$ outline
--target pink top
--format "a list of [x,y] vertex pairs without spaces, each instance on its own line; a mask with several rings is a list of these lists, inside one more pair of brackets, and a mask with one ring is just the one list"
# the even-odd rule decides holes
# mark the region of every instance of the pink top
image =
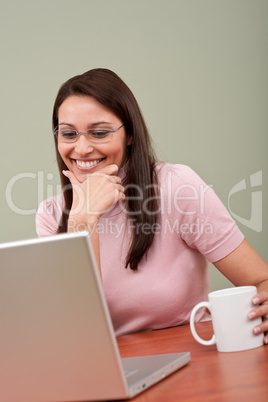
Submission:
[[[226,256],[239,246],[244,237],[227,211],[212,189],[205,184],[189,167],[182,165],[158,164],[157,168],[161,199],[160,221],[153,229],[155,233],[154,242],[147,255],[140,264],[138,270],[125,269],[124,264],[130,240],[131,225],[124,211],[124,204],[118,204],[102,216],[99,221],[100,257],[104,291],[107,299],[116,335],[120,335],[137,331],[162,328],[188,323],[192,309],[198,302],[206,300],[210,289],[208,270],[208,261],[215,262]],[[37,235],[42,236],[56,234],[63,206],[63,196],[55,196],[44,201],[39,207],[36,218]],[[200,310],[196,320],[208,319],[205,314]],[[145,226],[138,229],[148,231],[149,227]],[[124,175],[123,168],[119,174]]]

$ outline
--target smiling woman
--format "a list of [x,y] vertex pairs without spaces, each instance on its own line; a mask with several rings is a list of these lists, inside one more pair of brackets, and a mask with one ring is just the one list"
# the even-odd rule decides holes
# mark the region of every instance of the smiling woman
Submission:
[[[262,304],[249,312],[249,319],[263,317],[263,324],[255,326],[254,333],[268,331],[268,266],[249,245],[226,209],[210,187],[205,184],[198,175],[187,166],[157,163],[152,150],[149,134],[135,97],[123,81],[112,71],[105,69],[95,69],[72,78],[62,85],[56,98],[53,114],[53,129],[58,162],[61,178],[63,195],[45,200],[39,208],[36,219],[38,236],[43,236],[69,231],[87,230],[90,235],[114,326],[117,335],[137,331],[168,327],[189,322],[192,309],[199,302],[207,299],[209,291],[208,261],[212,262],[224,275],[236,285],[256,285],[259,295],[253,298],[253,304]],[[200,310],[195,318],[199,321],[208,319],[206,313]],[[263,341],[268,344],[268,334]]]
[[[156,211],[158,203],[154,184],[156,177],[154,172],[155,158],[151,147],[149,135],[138,105],[134,96],[125,83],[112,71],[105,69],[94,69],[83,74],[72,78],[62,85],[55,100],[53,115],[53,130],[65,125],[84,132],[97,127],[114,131],[109,143],[94,142],[87,136],[81,136],[75,145],[61,143],[56,136],[55,143],[65,202],[65,206],[57,231],[63,232],[70,228],[70,212],[72,217],[74,205],[79,202],[72,197],[77,194],[70,186],[69,175],[76,180],[84,182],[84,187],[91,185],[91,196],[93,184],[86,175],[90,171],[82,165],[88,162],[97,165],[90,172],[109,176],[106,184],[111,192],[111,199],[108,200],[107,195],[101,198],[99,193],[96,199],[104,201],[104,205],[93,205],[93,198],[90,202],[91,208],[94,212],[81,219],[86,221],[85,227],[89,230],[96,225],[96,211],[103,211],[126,196],[129,200],[127,204],[134,226],[140,223],[154,224],[158,218],[155,213],[147,213],[142,208],[142,201],[136,197],[137,186],[147,196],[150,211]],[[126,260],[126,265],[135,270],[152,243],[154,235],[142,236],[133,231],[131,245]],[[124,191],[119,183],[117,174],[118,170],[127,160],[128,170],[124,180]],[[81,229],[83,223],[76,217],[72,221],[76,221]],[[95,248],[96,256],[98,261],[98,243]],[[87,211],[89,202],[87,200],[84,204]],[[110,187],[113,182],[115,193]],[[87,225],[90,218],[90,228]],[[73,231],[75,224],[71,224]],[[76,184],[72,182],[72,187]]]

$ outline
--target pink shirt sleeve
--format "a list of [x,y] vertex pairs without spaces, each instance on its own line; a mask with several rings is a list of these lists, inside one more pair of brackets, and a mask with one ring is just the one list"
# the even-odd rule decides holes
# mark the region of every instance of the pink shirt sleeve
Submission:
[[176,226],[176,218],[179,222],[177,234],[186,242],[188,246],[199,251],[209,262],[215,262],[225,257],[241,244],[244,236],[241,232],[225,207],[212,188],[205,183],[192,169],[186,166],[178,165],[173,165],[169,171],[165,179],[167,189],[169,185],[168,179],[173,187],[169,193],[172,198],[170,218],[174,226]]

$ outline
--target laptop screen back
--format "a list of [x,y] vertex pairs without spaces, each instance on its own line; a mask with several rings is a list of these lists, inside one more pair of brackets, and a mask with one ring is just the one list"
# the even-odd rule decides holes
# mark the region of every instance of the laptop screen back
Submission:
[[65,401],[99,399],[127,398],[127,391],[125,381],[122,375],[118,350],[107,306],[101,288],[100,282],[87,233],[82,232],[71,235],[66,234],[40,239],[12,243],[0,246],[0,320],[1,324],[0,337],[0,400],[6,402],[23,401],[31,402],[60,400]]

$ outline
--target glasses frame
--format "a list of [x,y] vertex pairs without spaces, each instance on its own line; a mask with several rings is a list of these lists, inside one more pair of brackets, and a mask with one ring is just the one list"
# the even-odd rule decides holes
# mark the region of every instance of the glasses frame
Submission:
[[[64,141],[60,141],[60,142],[69,143],[73,143],[77,142],[81,134],[85,135],[87,139],[94,143],[104,143],[108,142],[112,140],[112,137],[109,139],[102,141],[104,140],[97,140],[93,138],[90,136],[91,134],[87,132],[82,131],[78,132],[77,130],[73,129],[70,130],[76,132],[76,136],[74,140]],[[115,130],[106,130],[109,134],[112,133],[112,134],[117,132],[125,125],[123,124]],[[58,136],[59,127],[56,127],[53,132],[53,133],[59,142]],[[95,129],[90,129],[89,132],[92,131],[97,130]]]

